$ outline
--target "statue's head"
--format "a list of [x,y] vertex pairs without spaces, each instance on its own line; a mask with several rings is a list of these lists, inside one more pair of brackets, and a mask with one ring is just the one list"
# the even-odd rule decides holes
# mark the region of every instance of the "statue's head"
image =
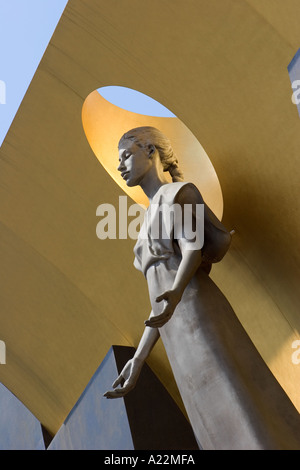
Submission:
[[183,181],[183,175],[178,166],[178,160],[173,150],[169,139],[159,130],[150,126],[144,126],[135,128],[125,133],[121,138],[118,145],[119,149],[124,145],[124,142],[130,141],[135,143],[139,147],[144,149],[155,148],[159,155],[163,167],[163,171],[169,171],[173,182],[179,181]]

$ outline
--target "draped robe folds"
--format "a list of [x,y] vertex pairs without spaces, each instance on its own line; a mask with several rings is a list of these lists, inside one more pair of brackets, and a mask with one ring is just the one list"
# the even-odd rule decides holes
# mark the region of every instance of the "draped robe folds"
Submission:
[[147,281],[151,305],[155,316],[162,312],[164,301],[158,303],[155,299],[165,291],[171,289],[181,260],[181,255],[174,236],[174,226],[163,218],[169,216],[169,212],[162,210],[162,221],[169,231],[169,237],[155,239],[151,236],[155,215],[151,210],[170,206],[180,201],[181,205],[192,204],[194,215],[196,204],[204,204],[204,227],[197,228],[204,231],[204,244],[202,248],[202,263],[185,289],[181,300],[177,306],[171,319],[159,330],[180,393],[200,448],[207,449],[300,449],[300,429],[299,414],[266,365],[239,321],[227,299],[209,276],[211,264],[221,260],[228,249],[231,236],[204,202],[197,188],[192,183],[169,183],[160,187],[145,214],[144,222],[134,249],[135,258],[134,264],[144,275]]

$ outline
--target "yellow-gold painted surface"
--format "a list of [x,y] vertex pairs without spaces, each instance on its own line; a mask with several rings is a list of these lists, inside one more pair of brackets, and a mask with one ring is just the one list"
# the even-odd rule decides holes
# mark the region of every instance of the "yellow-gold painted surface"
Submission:
[[[103,202],[118,205],[118,198],[123,192],[98,161],[86,138],[82,123],[82,108],[87,97],[99,87],[110,85],[126,86],[147,94],[169,108],[190,130],[207,152],[221,184],[224,201],[224,225],[236,231],[231,249],[222,262],[213,268],[212,276],[229,300],[260,353],[299,411],[300,364],[292,364],[292,342],[299,337],[300,322],[299,173],[300,123],[296,107],[291,100],[292,93],[287,67],[300,44],[300,30],[295,18],[300,16],[300,3],[295,1],[205,0],[130,0],[111,1],[103,0],[70,0],[0,150],[0,220],[1,292],[0,338],[6,343],[7,363],[0,366],[0,379],[34,414],[53,433],[58,429],[112,344],[137,345],[150,309],[145,280],[132,266],[134,240],[99,240],[96,236],[96,207]],[[163,347],[159,342],[148,362],[175,399],[180,400]]]

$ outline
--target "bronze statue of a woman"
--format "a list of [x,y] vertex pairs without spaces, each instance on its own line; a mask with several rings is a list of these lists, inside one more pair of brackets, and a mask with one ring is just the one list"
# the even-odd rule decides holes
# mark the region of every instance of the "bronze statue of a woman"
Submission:
[[[299,445],[299,438],[293,437],[295,429],[299,430],[299,424],[292,405],[261,358],[236,316],[230,304],[209,276],[212,264],[221,260],[228,249],[231,239],[230,234],[205,203],[198,189],[191,183],[185,183],[169,139],[154,127],[141,127],[130,130],[121,137],[119,144],[119,170],[128,186],[140,186],[148,197],[150,203],[145,215],[144,223],[134,249],[135,258],[134,264],[144,275],[147,281],[152,310],[134,357],[126,365],[113,385],[113,389],[104,393],[107,398],[123,397],[135,386],[143,364],[160,335],[163,342],[180,392],[196,437],[204,449],[271,449]],[[185,230],[177,231],[181,235],[174,238],[174,225],[165,219],[171,214],[167,209],[176,205],[181,207],[183,216],[188,207],[192,214],[192,233],[198,230],[204,231],[204,245],[195,247],[194,241],[185,236]],[[156,210],[160,212],[169,236],[153,237],[153,224],[157,222]],[[201,226],[197,217],[197,205],[203,205],[204,211]],[[173,182],[169,183],[165,175],[166,170],[170,173]],[[284,413],[277,413],[278,405],[285,409]]]

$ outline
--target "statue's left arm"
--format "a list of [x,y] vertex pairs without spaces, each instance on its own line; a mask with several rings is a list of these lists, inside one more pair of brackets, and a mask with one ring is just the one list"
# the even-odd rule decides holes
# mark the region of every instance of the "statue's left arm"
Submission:
[[[183,236],[173,241],[178,244],[181,256],[181,260],[171,289],[165,291],[155,299],[158,302],[165,301],[164,311],[160,315],[154,316],[145,321],[145,325],[154,328],[158,328],[164,325],[172,316],[177,305],[180,301],[186,287],[201,264],[202,258],[201,248],[195,248],[195,242],[188,239]],[[196,205],[204,203],[199,193],[195,192],[187,186],[178,196],[177,201],[184,210],[184,204],[192,204],[193,208],[193,214],[196,214]],[[195,229],[195,224],[193,228]]]
[[182,257],[172,288],[164,292],[156,298],[157,303],[165,299],[165,306],[163,311],[160,315],[154,316],[145,321],[145,325],[154,328],[159,328],[165,324],[172,316],[177,305],[180,301],[184,291],[187,285],[199,267],[202,259],[201,250],[195,250],[187,249],[186,246],[189,243],[185,240],[180,240],[179,243],[181,249]]

